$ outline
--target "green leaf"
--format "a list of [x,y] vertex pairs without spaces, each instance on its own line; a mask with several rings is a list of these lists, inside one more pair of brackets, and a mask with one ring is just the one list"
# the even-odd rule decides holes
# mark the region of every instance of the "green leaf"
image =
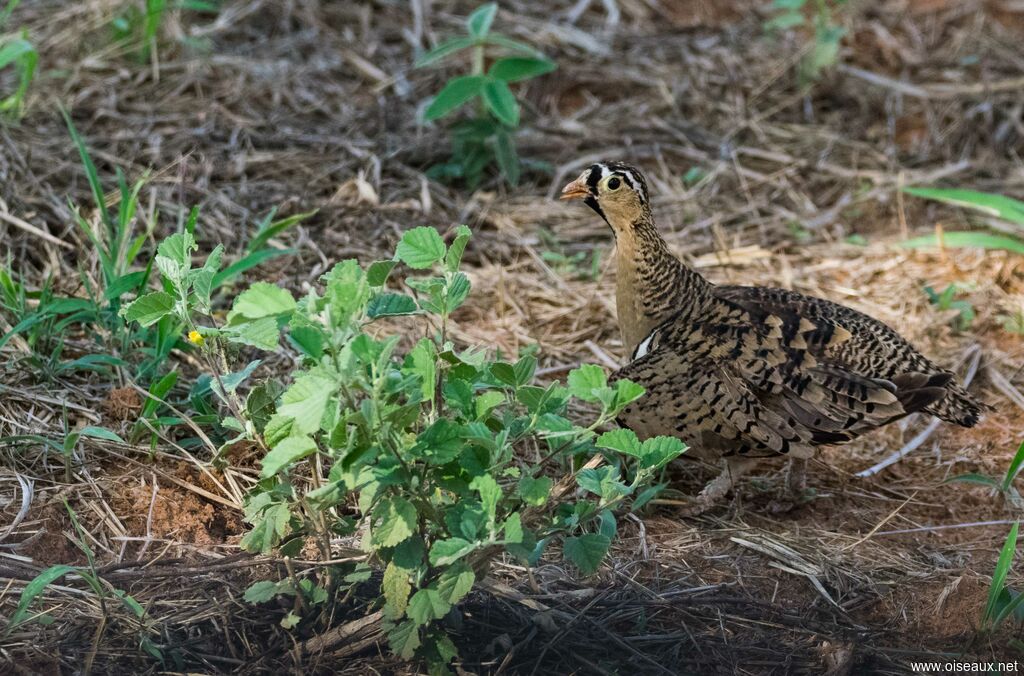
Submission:
[[376,547],[394,547],[409,537],[415,532],[417,525],[417,514],[415,506],[405,498],[388,498],[381,501],[374,510],[373,515],[376,526],[372,528],[371,542]]
[[87,426],[80,431],[80,435],[83,436],[101,439],[121,443],[126,443],[122,438],[113,432],[103,428],[92,426]]
[[1012,483],[1024,464],[1024,442],[1022,442],[1018,448],[1005,474],[1001,487],[1004,492],[1010,489]]
[[574,396],[585,401],[598,401],[597,390],[607,387],[607,376],[601,367],[590,364],[586,364],[571,371],[568,376],[568,382],[569,392]]
[[438,580],[437,587],[441,599],[453,606],[465,597],[471,591],[475,578],[473,571],[464,562],[452,566],[441,574]]
[[386,602],[385,609],[385,614],[389,619],[396,620],[404,615],[411,590],[411,585],[409,579],[409,572],[399,567],[392,560],[385,569],[382,584],[382,591]]
[[416,592],[409,601],[407,612],[409,618],[418,625],[423,625],[437,619],[442,619],[451,608],[451,604],[443,598],[438,590],[427,588]]
[[467,275],[462,272],[457,272],[452,277],[447,287],[444,308],[446,312],[450,313],[459,308],[469,295],[471,288],[471,283]]
[[289,436],[281,440],[261,461],[261,478],[267,478],[286,468],[295,462],[316,452],[317,447],[313,439],[307,436]]
[[459,268],[465,249],[471,237],[472,233],[470,229],[464,225],[459,225],[456,230],[456,235],[448,249],[445,259],[445,265],[448,271],[453,272],[457,272]]
[[294,311],[296,307],[296,302],[288,290],[266,282],[256,282],[248,289],[238,296],[234,303],[230,314],[251,319],[257,319],[288,314]]
[[276,208],[270,211],[260,222],[256,233],[246,246],[246,251],[250,253],[258,252],[272,239],[301,222],[314,216],[319,212],[315,210],[296,214],[276,220],[272,220],[276,212]]
[[483,41],[490,45],[501,47],[510,51],[524,54],[538,58],[545,58],[542,52],[529,45],[509,38],[503,35],[491,33],[484,37]]
[[517,380],[515,371],[512,365],[504,362],[496,362],[490,365],[489,369],[494,378],[500,382],[511,387],[517,387]]
[[599,516],[599,532],[611,540],[615,537],[617,530],[617,526],[615,517],[611,510],[605,509]]
[[982,616],[982,624],[986,625],[994,618],[1000,595],[1005,586],[1005,581],[1015,556],[1019,527],[1019,522],[1013,524],[999,556],[997,564],[992,577],[987,603]]
[[233,325],[225,326],[221,333],[231,342],[249,345],[268,352],[276,350],[279,344],[280,336],[280,330],[277,317],[270,316],[252,320],[245,319],[237,320]]
[[491,2],[480,6],[470,14],[466,21],[466,25],[469,33],[474,37],[479,38],[488,34],[498,9],[497,3]]
[[928,199],[936,200],[950,204],[967,208],[998,218],[1024,226],[1024,202],[1002,195],[971,190],[916,187],[906,187],[902,190],[908,194]]
[[475,411],[477,419],[483,419],[496,407],[505,401],[505,396],[501,391],[495,390],[488,390],[477,396],[475,400]]
[[283,591],[279,583],[271,581],[258,581],[247,588],[244,593],[243,598],[246,602],[256,604],[270,601]]
[[435,229],[425,226],[420,226],[407,231],[402,237],[396,249],[396,257],[411,268],[416,269],[427,269],[444,258],[447,249],[442,239]]
[[397,261],[391,260],[374,261],[368,268],[366,274],[367,283],[372,287],[376,287],[383,286],[394,267],[397,265]]
[[514,511],[505,521],[503,527],[504,535],[504,539],[506,543],[518,544],[523,542],[524,534],[520,514]]
[[505,81],[491,79],[486,79],[481,90],[481,96],[487,108],[500,122],[511,127],[518,126],[520,118],[520,109],[514,95]]
[[619,410],[642,397],[645,392],[643,387],[627,379],[620,379],[615,382],[615,388],[614,409]]
[[398,566],[407,570],[417,570],[422,566],[425,552],[425,547],[422,538],[417,536],[406,539],[402,543],[395,547],[392,553],[392,560]]
[[549,477],[543,476],[536,478],[524,475],[520,480],[518,484],[519,495],[525,503],[532,506],[539,507],[544,505],[547,501],[553,482]]
[[271,415],[265,426],[263,433],[265,443],[272,448],[284,438],[291,435],[294,427],[294,418],[276,413]]
[[382,293],[371,298],[366,308],[367,318],[374,319],[385,316],[397,316],[414,314],[418,309],[414,299],[406,294],[396,293]]
[[481,94],[488,79],[484,76],[471,76],[458,77],[451,79],[434,98],[424,113],[425,120],[430,121],[436,120],[452,112],[477,96]]
[[[27,40],[18,38],[6,41],[0,49],[0,69],[4,68],[25,56],[36,52],[34,46]],[[10,1],[6,4],[10,8]]]
[[768,31],[781,31],[803,25],[805,21],[803,14],[797,11],[786,11],[776,16],[764,24],[764,28]]
[[209,255],[202,268],[192,273],[191,280],[192,289],[195,295],[198,308],[201,312],[209,312],[211,301],[212,285],[213,279],[219,268],[224,250],[223,245],[218,245]]
[[516,151],[515,144],[512,135],[502,128],[495,136],[494,143],[495,157],[502,174],[512,186],[517,185],[520,177],[520,161]]
[[[979,248],[989,250],[1004,250],[1019,254],[1024,254],[1024,240],[1008,236],[991,234],[985,232],[963,231],[945,232],[942,236],[942,246],[953,248]],[[938,247],[939,241],[935,234],[911,239],[901,243],[903,247],[912,249]]]
[[158,245],[157,252],[159,255],[163,256],[182,268],[187,270],[190,266],[191,262],[191,253],[199,248],[193,236],[187,232],[179,232],[171,235],[166,238]]
[[151,326],[165,317],[173,313],[175,305],[175,299],[163,291],[150,293],[140,297],[124,308],[119,312],[127,322],[135,321],[144,327]]
[[630,456],[640,458],[642,455],[641,444],[633,431],[623,428],[619,428],[603,433],[594,444],[599,448],[604,448],[619,452]]
[[481,502],[489,524],[492,531],[494,530],[497,504],[501,496],[501,490],[496,481],[489,473],[475,477],[470,483],[470,488],[477,491],[480,495]]
[[580,487],[597,495],[606,501],[611,500],[626,493],[627,489],[618,479],[619,472],[616,467],[585,468],[576,474],[577,483]]
[[336,384],[325,378],[311,374],[306,374],[299,377],[285,392],[282,397],[282,404],[277,411],[281,415],[294,418],[294,428],[303,433],[312,433],[319,430],[328,402],[336,391]]
[[293,611],[289,611],[280,621],[280,626],[289,630],[297,626],[301,621],[301,617]]
[[336,264],[327,274],[322,277],[326,286],[326,296],[331,317],[332,326],[344,328],[352,316],[362,311],[365,303],[370,297],[369,285],[361,268],[355,259],[347,259]]
[[444,418],[439,418],[418,436],[418,445],[414,449],[432,465],[443,465],[457,458],[464,446],[462,439],[463,426]]
[[12,629],[24,621],[29,607],[36,597],[43,593],[47,586],[69,573],[77,571],[74,567],[67,565],[55,565],[42,571],[26,585],[22,593],[17,607],[11,616],[4,636],[8,635]]
[[687,447],[679,438],[664,436],[658,436],[644,441],[641,448],[640,465],[646,469],[659,469],[686,451]]
[[519,57],[510,57],[496,60],[487,72],[491,78],[508,82],[514,82],[532,78],[554,71],[558,67],[553,61],[546,59]]
[[435,395],[437,382],[436,364],[436,348],[431,340],[423,337],[408,354],[404,371],[417,376],[421,377],[421,393],[424,401],[432,401]]
[[477,544],[465,539],[456,537],[443,540],[435,541],[431,547],[429,555],[430,563],[435,566],[446,566],[453,563],[477,548]]
[[212,381],[211,386],[215,391],[219,391],[222,385],[226,392],[231,393],[236,392],[239,386],[249,378],[258,366],[262,365],[262,360],[252,360],[246,367],[239,371],[228,374]]
[[406,621],[398,625],[388,633],[388,643],[394,653],[400,658],[407,661],[412,659],[421,644],[419,633],[419,625],[412,621]]
[[420,56],[414,63],[414,68],[421,68],[439,61],[447,56],[477,44],[478,42],[474,37],[460,37],[444,42],[433,49]]
[[563,549],[564,556],[574,564],[580,571],[585,576],[595,573],[606,555],[610,545],[610,538],[602,534],[594,533],[590,533],[575,537],[565,537]]
[[1000,487],[1000,483],[993,478],[979,473],[968,473],[947,478],[941,483],[970,483],[983,485],[994,488]]

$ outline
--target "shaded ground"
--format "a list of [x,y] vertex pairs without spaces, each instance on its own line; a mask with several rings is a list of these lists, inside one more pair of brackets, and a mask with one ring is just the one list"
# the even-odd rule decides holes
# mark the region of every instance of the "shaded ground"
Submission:
[[[158,236],[176,228],[183,205],[201,204],[203,250],[223,241],[236,256],[262,214],[320,211],[276,244],[296,250],[253,274],[299,289],[343,257],[371,258],[389,249],[408,226],[469,223],[476,233],[467,255],[475,293],[459,317],[454,339],[512,349],[538,342],[546,377],[557,377],[583,360],[616,364],[623,357],[615,323],[608,234],[592,214],[550,199],[565,179],[596,158],[627,158],[648,172],[657,216],[671,244],[715,281],[780,285],[847,303],[895,326],[939,362],[965,371],[978,344],[983,359],[973,388],[998,408],[974,431],[941,428],[906,459],[867,479],[854,476],[909,441],[925,424],[920,420],[820,454],[810,470],[814,499],[785,515],[766,509],[780,481],[777,462],[745,482],[731,504],[697,520],[677,518],[670,494],[641,520],[626,521],[611,565],[584,581],[552,558],[534,572],[534,586],[510,562],[498,567],[491,592],[473,595],[454,631],[469,670],[492,673],[825,673],[907,673],[910,659],[938,654],[1012,658],[1010,629],[983,641],[974,632],[998,549],[1016,512],[981,487],[941,482],[966,471],[1001,475],[1021,438],[1022,339],[1001,329],[1000,316],[1021,309],[1024,271],[1020,256],[969,251],[911,252],[893,245],[909,233],[969,227],[961,213],[895,199],[897,185],[936,182],[1024,195],[1023,12],[1012,2],[897,1],[853,4],[839,69],[805,95],[793,74],[804,38],[765,36],[765,9],[755,2],[620,2],[617,23],[597,4],[570,24],[570,3],[504,3],[497,28],[538,45],[559,62],[559,71],[526,87],[526,127],[518,139],[523,156],[548,163],[513,190],[491,183],[472,193],[427,181],[422,171],[448,156],[437,129],[418,124],[416,112],[446,75],[409,69],[418,51],[455,32],[471,4],[406,3],[225,2],[218,15],[170,11],[156,62],[144,63],[111,43],[110,23],[125,4],[102,0],[74,3],[41,0],[18,8],[10,25],[27,25],[43,59],[25,119],[0,131],[0,237],[12,268],[38,287],[47,277],[64,294],[79,295],[97,266],[67,204],[90,204],[87,184],[57,108],[66,106],[111,188],[115,166],[134,179],[150,171],[139,222]],[[23,673],[156,671],[160,667],[137,648],[143,635],[173,657],[163,669],[217,671],[389,672],[404,669],[373,648],[358,653],[302,655],[278,622],[289,608],[250,607],[240,594],[256,575],[283,574],[280,562],[238,556],[240,495],[255,476],[255,459],[241,448],[223,473],[167,443],[151,449],[84,440],[69,475],[60,456],[40,446],[0,447],[0,534],[20,510],[17,475],[35,482],[27,517],[0,542],[0,605],[9,617],[23,584],[48,564],[84,564],[63,499],[78,513],[105,579],[147,607],[142,624],[121,607],[99,608],[81,580],[66,580],[43,596],[56,624],[22,626],[0,644],[0,664]],[[26,366],[27,347],[14,340],[2,349],[0,435],[61,434],[64,408],[72,425],[102,425],[123,433],[137,412],[136,384],[79,374],[48,379]],[[968,332],[957,332],[921,291],[961,283],[978,315]],[[712,471],[685,463],[675,470],[678,492],[693,493]],[[599,256],[600,278],[552,256]],[[88,336],[71,337],[66,356],[85,349]]]

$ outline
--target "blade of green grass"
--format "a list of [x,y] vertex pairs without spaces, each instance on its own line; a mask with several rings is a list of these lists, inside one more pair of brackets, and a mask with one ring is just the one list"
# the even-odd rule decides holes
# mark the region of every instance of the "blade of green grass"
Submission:
[[1017,474],[1018,474],[1024,461],[1024,442],[1022,442],[1015,454],[1008,468],[1001,487],[1004,492],[1008,490]]
[[[942,246],[953,248],[980,248],[988,250],[1004,250],[1024,255],[1024,241],[1011,237],[983,232],[969,231],[955,231],[942,234]],[[939,241],[936,235],[932,234],[907,240],[901,243],[902,247],[914,249],[920,248],[939,247]]]
[[1000,595],[1004,587],[1006,578],[1015,556],[1019,527],[1019,521],[1012,526],[1001,552],[994,572],[988,596],[988,600],[982,615],[982,625],[989,625],[994,618]]

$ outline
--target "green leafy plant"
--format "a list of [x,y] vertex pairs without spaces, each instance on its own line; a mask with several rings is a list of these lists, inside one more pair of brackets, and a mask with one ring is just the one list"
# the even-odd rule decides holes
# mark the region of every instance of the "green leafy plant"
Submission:
[[1024,466],[1024,442],[1022,442],[1002,478],[995,477],[978,473],[968,473],[950,478],[947,482],[963,482],[984,485],[993,489],[1003,496],[1014,508],[1024,509],[1024,500],[1014,485],[1014,481]]
[[806,0],[773,0],[771,6],[774,16],[765,23],[765,29],[771,32],[778,32],[798,27],[806,27],[809,23],[813,31],[813,43],[800,62],[798,73],[801,84],[805,86],[819,79],[824,71],[838,63],[840,42],[847,31],[835,21],[835,13],[847,0],[815,0],[811,11],[812,15],[809,22],[805,12]]
[[976,316],[975,310],[969,300],[957,298],[957,294],[962,290],[956,285],[951,283],[941,292],[937,292],[930,286],[925,286],[924,290],[931,304],[935,305],[939,311],[956,311],[953,321],[954,328],[958,331],[964,331],[969,328]]
[[[902,190],[908,194],[966,208],[992,218],[1009,223],[1015,226],[1024,226],[1024,202],[1002,195],[969,190],[919,187],[907,187]],[[941,246],[954,248],[967,247],[1009,251],[1013,253],[1024,254],[1024,241],[1017,237],[980,231],[943,232],[907,240],[901,245],[908,248],[917,248]]]
[[131,43],[135,48],[140,61],[147,61],[156,48],[159,29],[163,22],[168,5],[167,0],[143,0],[140,8],[139,3],[131,3],[120,13],[115,17],[111,25],[115,41]]
[[[18,119],[23,115],[26,95],[34,77],[38,62],[38,52],[30,40],[27,30],[22,29],[16,37],[0,38],[0,70],[12,66],[17,72],[18,84],[15,91],[0,100],[0,111],[11,118]],[[20,4],[20,0],[8,0],[0,14],[0,30],[2,30],[13,11]]]
[[[283,593],[296,602],[281,624],[302,631],[324,624],[332,615],[332,605],[368,580],[371,568],[384,571],[378,603],[391,648],[402,658],[420,660],[441,671],[458,653],[439,622],[483,579],[493,559],[507,554],[530,566],[558,541],[564,557],[586,576],[598,570],[616,532],[615,510],[629,502],[635,510],[658,494],[651,481],[686,448],[677,438],[660,437],[642,441],[625,429],[597,433],[644,392],[628,379],[609,382],[603,369],[589,364],[570,372],[567,384],[535,384],[536,356],[528,351],[509,361],[476,348],[459,349],[449,338],[449,320],[470,295],[470,278],[458,269],[471,232],[461,225],[448,246],[434,228],[418,227],[404,233],[393,258],[363,266],[353,259],[340,262],[300,299],[281,287],[259,281],[238,295],[222,326],[197,320],[207,302],[205,290],[215,268],[193,269],[185,256],[194,246],[182,232],[161,243],[157,264],[171,290],[143,295],[123,310],[126,318],[151,324],[171,315],[190,329],[190,340],[210,356],[206,363],[223,367],[212,380],[231,413],[222,423],[265,448],[258,484],[249,492],[243,509],[251,528],[240,544],[249,551],[294,556],[311,544],[324,560],[332,560],[332,538],[358,538],[363,554],[358,561],[320,566],[307,576],[257,582],[245,596],[260,603]],[[283,341],[298,366],[283,392],[270,381],[251,382],[256,363],[229,374],[225,354],[230,343],[281,352]],[[573,423],[566,411],[575,398],[597,412],[586,427]],[[418,318],[423,331],[393,328],[399,316]],[[412,273],[402,280],[395,272],[401,262]]]
[[568,253],[551,231],[541,228],[538,233],[542,243],[545,247],[540,253],[542,260],[550,265],[558,274],[573,278],[594,281],[600,277],[601,252],[595,248],[589,252],[583,251]]
[[[26,289],[9,265],[0,270],[0,312],[10,317],[12,328],[0,336],[0,347],[18,335],[24,336],[32,352],[25,358],[47,378],[72,370],[90,370],[106,373],[131,366],[133,377],[146,381],[156,377],[173,349],[182,346],[183,324],[172,317],[134,327],[124,322],[120,315],[123,295],[142,293],[151,281],[153,262],[141,268],[136,261],[151,237],[158,214],[149,214],[142,229],[138,215],[139,195],[147,179],[146,175],[131,184],[119,169],[115,172],[117,190],[113,199],[109,201],[95,164],[84,141],[66,112],[66,124],[82,163],[93,200],[93,212],[87,216],[78,205],[70,204],[77,225],[92,246],[79,274],[85,297],[57,296],[46,281],[39,290]],[[258,222],[254,233],[238,259],[221,270],[222,247],[213,253],[218,271],[209,281],[210,295],[233,282],[249,270],[273,258],[290,254],[294,251],[269,245],[271,240],[316,213],[303,213],[277,219],[273,210]],[[63,359],[64,333],[73,328],[93,338],[98,352],[67,360]],[[193,241],[201,213],[196,207],[184,219],[184,228]],[[130,365],[124,355],[141,354],[142,360]]]
[[[148,61],[157,49],[160,32],[169,10],[177,10],[202,14],[218,14],[221,9],[221,0],[175,0],[171,3],[166,0],[132,0],[112,20],[110,26],[113,41],[125,45],[142,62]],[[210,51],[210,38],[184,35],[179,37],[180,43],[202,53]]]
[[[474,103],[475,115],[457,123],[451,128],[453,153],[451,160],[430,170],[431,175],[438,178],[461,179],[472,187],[479,183],[486,168],[495,162],[506,181],[514,186],[519,180],[522,163],[516,151],[514,134],[520,123],[521,107],[509,85],[537,77],[555,70],[556,64],[532,47],[492,31],[491,27],[498,9],[497,3],[488,3],[475,10],[466,20],[467,35],[444,42],[420,57],[415,64],[418,68],[434,65],[457,53],[468,52],[469,73],[449,80],[433,99],[425,111],[425,120],[437,120],[453,113],[467,104]],[[501,51],[505,56],[488,61],[489,51]]]

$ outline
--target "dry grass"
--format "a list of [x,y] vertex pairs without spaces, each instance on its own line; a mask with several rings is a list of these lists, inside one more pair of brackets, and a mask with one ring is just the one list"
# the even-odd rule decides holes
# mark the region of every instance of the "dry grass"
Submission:
[[[203,204],[201,241],[241,252],[241,236],[272,206],[286,214],[318,208],[318,215],[286,237],[297,254],[267,264],[256,274],[299,289],[343,257],[372,259],[412,225],[469,223],[476,233],[467,255],[474,292],[453,337],[511,351],[539,342],[544,377],[558,377],[581,361],[615,364],[623,357],[615,323],[609,236],[592,214],[550,200],[561,183],[593,158],[618,157],[643,165],[651,181],[656,213],[670,243],[716,282],[782,285],[849,304],[895,326],[940,363],[959,368],[976,345],[984,355],[974,388],[997,409],[975,430],[941,428],[907,458],[869,479],[854,476],[902,446],[925,425],[918,419],[820,454],[810,473],[815,499],[784,515],[766,510],[779,479],[774,464],[744,483],[731,504],[698,520],[679,520],[669,498],[640,519],[624,519],[611,566],[583,581],[552,557],[528,578],[508,561],[496,571],[490,592],[473,595],[456,627],[467,670],[494,673],[826,673],[906,673],[911,658],[938,653],[1009,657],[1007,631],[982,642],[974,632],[998,549],[1016,512],[979,487],[941,482],[962,472],[1002,473],[1019,441],[1024,414],[1011,400],[1024,383],[1024,344],[999,326],[998,316],[1022,305],[1024,268],[1018,256],[968,251],[910,252],[893,244],[909,231],[967,227],[958,213],[893,197],[898,185],[938,181],[1014,194],[1024,193],[1021,43],[1024,15],[1012,2],[898,0],[853,4],[841,68],[806,95],[794,83],[798,44],[769,39],[761,29],[765,9],[755,1],[619,0],[610,16],[596,3],[571,24],[571,3],[502,2],[501,29],[536,43],[559,62],[559,72],[529,86],[521,153],[552,165],[552,174],[532,173],[516,191],[491,184],[472,194],[425,181],[422,171],[448,151],[414,114],[444,74],[409,70],[415,51],[454,31],[470,4],[453,2],[405,3],[225,2],[218,17],[170,11],[157,61],[142,65],[110,42],[109,23],[123,2],[24,2],[11,22],[28,27],[44,60],[24,121],[0,128],[0,246],[15,270],[36,287],[49,277],[63,294],[82,295],[81,271],[94,275],[96,263],[66,204],[88,204],[88,188],[56,107],[67,106],[106,178],[117,165],[134,178],[151,169],[141,219],[158,236],[175,228],[182,205]],[[96,674],[176,670],[247,673],[402,671],[381,649],[304,654],[277,623],[288,609],[246,605],[240,593],[255,578],[283,574],[280,561],[238,555],[241,495],[255,475],[253,454],[239,448],[223,471],[165,438],[154,449],[83,441],[66,480],[64,461],[39,445],[0,448],[0,606],[9,617],[26,582],[48,564],[85,563],[61,500],[76,510],[104,578],[146,606],[143,625],[116,603],[103,610],[80,579],[66,579],[43,595],[54,625],[23,624],[0,645],[0,666],[15,673],[61,673],[90,665]],[[134,415],[133,385],[75,373],[48,380],[23,366],[28,346],[16,339],[0,350],[0,435],[62,435],[62,419],[124,431]],[[964,284],[979,316],[968,333],[956,333],[920,289]],[[544,261],[550,248],[602,256],[601,279]],[[694,492],[710,470],[684,463],[675,472],[674,490]],[[181,661],[159,666],[137,648],[141,633]],[[704,176],[690,186],[678,178],[694,165]],[[71,336],[68,354],[84,350],[89,336]],[[853,233],[866,238],[867,247],[843,243]],[[22,490],[31,484],[31,502],[22,512]]]

